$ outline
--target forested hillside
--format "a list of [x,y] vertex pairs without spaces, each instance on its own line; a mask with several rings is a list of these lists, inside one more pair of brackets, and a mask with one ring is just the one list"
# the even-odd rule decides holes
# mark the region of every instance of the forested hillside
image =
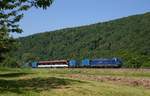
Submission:
[[[118,57],[122,59],[124,63],[124,67],[146,67],[150,66],[150,13],[146,13],[144,14],[131,16],[107,22],[94,24],[90,25],[73,28],[69,28],[55,31],[36,34],[30,36],[24,37],[17,39],[20,44],[18,49],[13,51],[14,52],[10,52],[10,56],[9,60],[4,61],[7,62],[10,60],[19,62],[26,62],[32,60],[42,60],[63,59],[75,59],[79,60],[85,58],[93,58],[114,57]],[[12,56],[13,57],[15,58],[12,60]],[[24,63],[18,63],[20,64],[18,65],[22,64]]]

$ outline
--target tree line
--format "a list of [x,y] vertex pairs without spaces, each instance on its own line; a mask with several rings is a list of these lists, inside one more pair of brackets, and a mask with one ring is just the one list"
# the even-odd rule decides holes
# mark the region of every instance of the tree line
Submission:
[[119,19],[106,22],[100,23],[84,26],[59,30],[51,32],[39,33],[40,34],[31,35],[26,37],[18,38],[17,41],[21,44],[16,48],[7,54],[8,58],[4,61],[4,65],[7,66],[18,66],[22,66],[27,62],[31,62],[34,60],[44,60],[65,59],[72,59],[81,60],[85,58],[93,59],[96,58],[105,58],[118,57],[122,59],[123,61],[123,67],[130,68],[146,68],[150,67],[150,26],[150,13],[146,13],[144,14],[131,16]]

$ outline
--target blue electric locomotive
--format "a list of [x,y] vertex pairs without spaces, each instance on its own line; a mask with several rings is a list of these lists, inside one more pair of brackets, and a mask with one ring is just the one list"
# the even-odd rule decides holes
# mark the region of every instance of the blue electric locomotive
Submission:
[[118,67],[121,67],[122,63],[122,61],[120,59],[116,58],[110,58],[112,59],[105,58],[101,58],[99,59],[91,59],[93,60],[86,59],[82,60],[82,64],[80,64],[84,67],[113,67],[111,68],[116,67],[114,68]]

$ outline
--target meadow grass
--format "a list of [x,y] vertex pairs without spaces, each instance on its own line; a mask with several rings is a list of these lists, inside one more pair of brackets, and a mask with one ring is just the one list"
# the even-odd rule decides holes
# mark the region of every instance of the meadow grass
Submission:
[[79,69],[74,68],[72,69],[35,69],[36,72],[40,74],[47,73],[53,75],[57,75],[72,74],[77,74],[90,75],[94,75],[109,76],[117,76],[132,77],[150,77],[150,69],[96,69],[88,68],[90,69],[85,68],[81,69],[83,68],[77,68]]
[[98,76],[110,76],[114,77],[121,76],[129,78],[145,78],[150,79],[150,70],[148,69],[138,69],[140,70],[132,69],[82,69],[47,69],[49,68],[43,69],[32,69],[28,68],[24,69],[13,69],[5,68],[7,69],[0,68],[0,96],[150,96],[150,89],[142,87],[143,86],[131,86],[123,84],[117,83],[104,82],[100,82],[92,80],[85,80],[81,78],[70,78],[66,76],[68,75],[75,74],[89,76],[87,75]]

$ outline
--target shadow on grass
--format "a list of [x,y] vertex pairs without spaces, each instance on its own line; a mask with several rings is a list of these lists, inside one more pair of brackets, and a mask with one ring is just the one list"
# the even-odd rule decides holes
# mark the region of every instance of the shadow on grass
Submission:
[[8,78],[12,77],[16,77],[23,76],[30,74],[34,74],[32,73],[27,73],[21,72],[23,73],[10,73],[0,74],[0,77]]
[[38,77],[40,78],[25,79],[21,80],[23,79],[19,80],[8,80],[0,79],[0,93],[8,92],[12,92],[20,94],[24,93],[26,91],[31,91],[38,92],[46,90],[55,89],[59,88],[59,89],[63,87],[61,86],[65,87],[66,85],[70,85],[78,83],[84,83],[83,81],[68,79],[60,78],[52,77],[46,78],[42,78]]

